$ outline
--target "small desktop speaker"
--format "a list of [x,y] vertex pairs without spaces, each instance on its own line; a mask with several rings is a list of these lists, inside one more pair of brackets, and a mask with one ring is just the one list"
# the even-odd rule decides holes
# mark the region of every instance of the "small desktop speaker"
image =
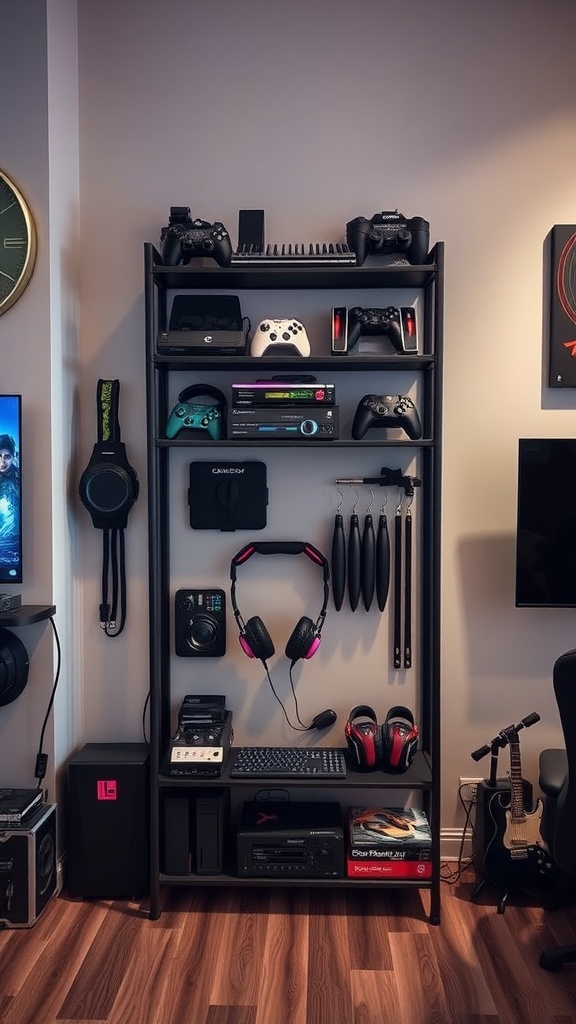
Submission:
[[88,743],[73,756],[68,764],[66,889],[70,897],[101,898],[138,898],[149,894],[149,746],[144,743]]
[[56,891],[57,883],[56,856],[56,804],[42,804],[19,826],[0,827],[0,928],[27,928],[34,924]]

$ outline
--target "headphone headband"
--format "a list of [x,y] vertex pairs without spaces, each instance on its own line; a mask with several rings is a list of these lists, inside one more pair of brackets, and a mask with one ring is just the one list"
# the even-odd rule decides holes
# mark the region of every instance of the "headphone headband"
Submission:
[[236,568],[250,559],[255,553],[267,555],[276,554],[286,554],[290,555],[303,553],[316,564],[321,566],[323,571],[323,597],[322,606],[316,622],[315,628],[320,631],[326,618],[329,596],[329,581],[330,577],[329,564],[324,555],[311,543],[304,541],[270,541],[266,542],[251,542],[245,545],[232,559],[230,568],[231,590],[230,594],[233,611],[238,624],[242,629],[243,623],[236,601]]
[[226,398],[223,392],[210,384],[201,383],[190,385],[183,389],[178,396],[179,402],[188,402],[191,398],[204,396],[216,399],[224,410],[227,406]]

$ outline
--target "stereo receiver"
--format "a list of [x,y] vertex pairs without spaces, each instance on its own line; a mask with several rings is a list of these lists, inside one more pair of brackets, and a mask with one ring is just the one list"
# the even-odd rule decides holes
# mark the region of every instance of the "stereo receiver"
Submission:
[[328,878],[340,878],[344,876],[344,836],[340,804],[335,802],[311,803],[286,801],[280,802],[254,802],[245,802],[242,809],[237,839],[238,873],[239,877]]
[[230,412],[229,435],[233,438],[246,438],[295,439],[333,440],[339,438],[339,406],[319,406],[271,407],[233,407]]

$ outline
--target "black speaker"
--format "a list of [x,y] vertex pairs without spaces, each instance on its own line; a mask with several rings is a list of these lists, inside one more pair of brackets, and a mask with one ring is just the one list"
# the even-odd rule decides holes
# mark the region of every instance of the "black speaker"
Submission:
[[0,928],[26,928],[34,924],[55,892],[57,884],[56,859],[56,805],[43,804],[21,825],[0,829]]
[[68,851],[66,865],[66,886],[69,896],[106,899],[140,897],[149,894],[149,749],[146,743],[87,743],[70,759],[68,766],[67,821]]
[[[510,780],[506,778],[496,779],[496,785],[491,787],[485,779],[477,785],[477,793],[476,812],[472,842],[472,849],[474,870],[478,879],[483,878],[485,873],[485,861],[486,849],[494,834],[495,824],[490,811],[490,802],[492,798],[504,793],[511,794]],[[524,807],[532,806],[533,792],[531,783],[523,779],[523,785]]]

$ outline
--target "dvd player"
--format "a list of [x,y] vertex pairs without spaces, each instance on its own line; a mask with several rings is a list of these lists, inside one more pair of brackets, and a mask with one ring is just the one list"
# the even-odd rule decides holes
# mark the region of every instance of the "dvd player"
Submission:
[[327,441],[339,439],[339,406],[319,406],[303,406],[262,408],[258,406],[242,407],[232,407],[229,417],[229,436],[233,438],[288,439],[292,438],[304,441],[310,439]]

